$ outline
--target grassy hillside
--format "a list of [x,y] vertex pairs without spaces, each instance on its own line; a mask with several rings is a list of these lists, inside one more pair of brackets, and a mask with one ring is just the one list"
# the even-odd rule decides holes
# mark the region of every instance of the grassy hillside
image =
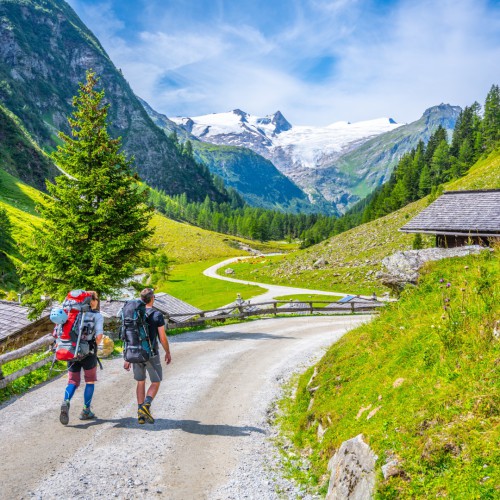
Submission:
[[[381,259],[399,250],[411,250],[414,235],[399,232],[398,229],[427,206],[429,202],[428,196],[378,220],[364,224],[307,249],[283,257],[269,258],[256,261],[251,265],[247,263],[232,265],[238,278],[258,280],[264,282],[280,284],[291,284],[326,290],[347,291],[353,293],[377,293],[388,291],[374,277],[376,271],[381,269]],[[445,186],[445,190],[455,190],[500,188],[500,152],[498,151],[474,165],[466,176]],[[433,246],[433,238],[424,236],[424,245]]]
[[[500,483],[500,425],[500,389],[498,384],[500,343],[493,335],[495,321],[500,319],[500,247],[493,255],[486,251],[482,255],[444,260],[428,264],[417,286],[406,290],[398,303],[392,304],[375,320],[350,332],[332,346],[317,366],[314,378],[312,368],[300,377],[296,394],[282,401],[280,424],[285,435],[293,444],[285,454],[291,471],[303,483],[319,486],[324,493],[328,481],[327,462],[342,442],[361,433],[377,455],[377,498],[498,498]],[[384,480],[380,469],[391,458],[399,462],[397,475]],[[318,433],[320,423],[325,432],[321,439]]]
[[261,243],[210,231],[169,219],[156,212],[151,222],[151,227],[155,230],[151,240],[154,246],[159,248],[166,252],[169,258],[180,264],[216,259],[220,259],[249,254],[240,248],[240,246],[248,247],[265,252],[277,252],[289,249],[291,245],[276,243]]
[[[172,264],[170,281],[163,283],[160,288],[201,308],[214,308],[232,301],[238,292],[248,298],[263,291],[256,287],[246,287],[230,283],[224,283],[201,276],[203,270],[218,261],[235,256],[248,254],[240,247],[250,247],[266,252],[274,252],[290,249],[291,245],[278,243],[263,244],[212,232],[168,219],[160,214],[155,214],[151,222],[154,232],[150,242],[152,248],[159,248],[162,253],[166,253]],[[29,237],[33,225],[42,224],[43,220],[38,217],[35,210],[35,205],[42,202],[43,196],[39,191],[25,184],[6,172],[0,169],[0,208],[5,210],[10,221],[9,242],[7,256],[0,259],[0,295],[10,294],[9,298],[17,298],[16,290],[20,287],[15,274],[15,265],[20,258],[17,243],[25,241]]]
[[51,161],[37,146],[23,127],[17,117],[0,104],[0,168],[21,179],[28,184],[40,189],[45,189],[45,178],[52,178],[59,172]]

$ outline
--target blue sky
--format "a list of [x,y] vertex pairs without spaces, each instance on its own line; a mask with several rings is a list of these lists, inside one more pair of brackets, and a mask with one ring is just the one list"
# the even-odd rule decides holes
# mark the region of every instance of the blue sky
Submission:
[[170,116],[193,116],[239,108],[256,115],[270,114],[279,109],[295,125],[325,125],[341,120],[356,121],[386,116],[401,122],[409,122],[419,118],[425,109],[442,102],[464,106],[477,100],[482,104],[492,83],[500,84],[500,2],[481,0],[68,0],[71,6],[99,39],[117,67],[121,68],[135,93],[147,101],[158,111]]

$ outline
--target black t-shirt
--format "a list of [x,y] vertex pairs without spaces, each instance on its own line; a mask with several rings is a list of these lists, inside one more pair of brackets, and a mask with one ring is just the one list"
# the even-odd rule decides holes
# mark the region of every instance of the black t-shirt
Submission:
[[146,308],[146,315],[151,342],[153,349],[158,350],[158,337],[159,335],[158,328],[165,325],[165,321],[163,315],[158,311],[152,308]]

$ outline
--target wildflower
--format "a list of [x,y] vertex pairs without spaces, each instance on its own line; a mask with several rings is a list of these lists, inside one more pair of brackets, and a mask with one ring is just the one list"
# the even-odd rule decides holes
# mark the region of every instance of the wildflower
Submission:
[[469,266],[467,265],[463,267],[465,268],[463,269],[468,270],[469,268]]
[[441,317],[441,319],[445,320],[446,319],[446,315],[444,313]]
[[448,282],[446,285],[447,288],[451,287],[451,283]]
[[445,280],[441,278],[439,281],[441,283],[445,282],[443,281]]

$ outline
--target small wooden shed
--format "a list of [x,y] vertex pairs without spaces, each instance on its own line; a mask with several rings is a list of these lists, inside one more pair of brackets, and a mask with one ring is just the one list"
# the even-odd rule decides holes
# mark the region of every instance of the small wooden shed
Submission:
[[0,300],[0,353],[7,349],[11,349],[33,341],[53,331],[54,325],[49,318],[49,311],[45,311],[39,319],[34,321],[28,319],[29,308],[16,302]]
[[500,189],[492,189],[490,190],[460,191],[450,191],[446,192],[401,228],[400,231],[409,233],[436,234],[436,246],[444,248],[451,248],[470,244],[491,245],[492,241],[500,240]]
[[[159,310],[164,316],[168,317],[168,322],[179,323],[188,321],[199,314],[201,310],[181,300],[166,293],[160,292],[155,294],[155,300],[152,308]],[[181,316],[169,317],[173,314],[184,314]]]

